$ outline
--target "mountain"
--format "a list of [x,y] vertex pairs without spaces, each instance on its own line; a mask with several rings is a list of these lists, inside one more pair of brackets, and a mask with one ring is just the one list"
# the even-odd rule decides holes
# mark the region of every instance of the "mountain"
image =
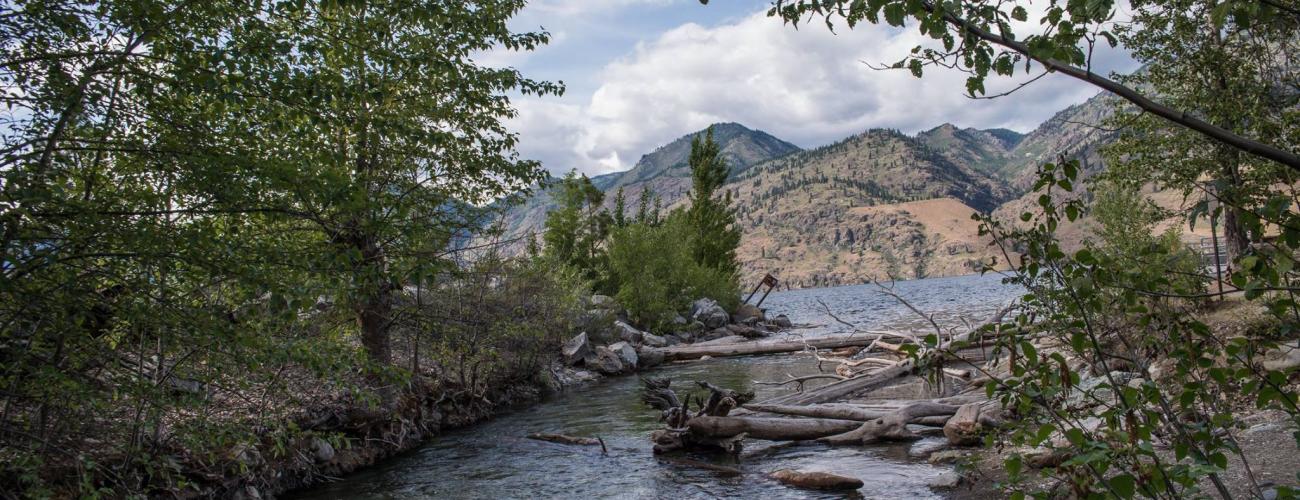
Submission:
[[1004,187],[1004,182],[969,166],[950,161],[940,149],[896,131],[877,129],[822,147],[753,166],[727,186],[735,195],[738,222],[743,230],[739,255],[746,282],[769,273],[797,287],[826,286],[861,283],[868,280],[962,274],[978,271],[980,261],[992,257],[987,241],[981,241],[970,214],[990,211],[1015,194]]
[[[642,193],[648,188],[662,199],[664,206],[672,206],[684,198],[691,186],[691,176],[688,163],[691,140],[706,131],[702,130],[682,136],[642,157],[630,170],[592,177],[593,184],[607,193],[606,206],[612,206],[615,191],[624,188],[626,206],[632,211],[638,206]],[[732,168],[732,176],[740,174],[753,165],[801,151],[799,147],[764,132],[751,129],[735,123],[720,123],[712,126],[715,140],[719,145],[722,154]],[[540,233],[544,225],[546,212],[556,207],[548,188],[537,187],[533,196],[503,214],[504,240],[526,237],[529,232]]]
[[[714,124],[715,137],[734,172],[725,188],[733,193],[743,240],[737,253],[742,265],[742,281],[750,284],[769,272],[793,287],[830,286],[882,279],[967,274],[993,259],[1006,261],[986,237],[978,236],[978,224],[969,217],[974,213],[1016,214],[1036,197],[1026,194],[1037,166],[1062,154],[1083,159],[1085,176],[1101,170],[1099,147],[1109,142],[1112,134],[1099,127],[1112,110],[1108,97],[1101,94],[1084,103],[1065,109],[1026,135],[1006,129],[973,129],[944,124],[911,137],[894,130],[873,129],[816,149],[804,150],[769,134],[734,123]],[[592,182],[607,193],[606,205],[612,205],[613,193],[622,187],[629,210],[634,210],[645,190],[653,190],[668,208],[683,204],[690,187],[689,154],[691,139],[704,131],[697,131],[679,138],[643,156],[631,170],[595,177]],[[546,212],[554,205],[547,190],[542,190],[504,215],[508,238],[542,231]]]

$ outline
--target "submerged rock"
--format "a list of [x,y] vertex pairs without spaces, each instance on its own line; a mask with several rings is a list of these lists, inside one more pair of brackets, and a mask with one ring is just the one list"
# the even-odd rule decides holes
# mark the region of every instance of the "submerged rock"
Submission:
[[847,490],[855,490],[861,488],[864,484],[860,479],[823,472],[806,472],[787,469],[782,469],[769,474],[771,478],[788,485],[809,489],[842,491]]
[[562,354],[565,365],[572,366],[578,363],[591,354],[591,348],[588,337],[586,332],[583,332],[566,342],[562,347]]

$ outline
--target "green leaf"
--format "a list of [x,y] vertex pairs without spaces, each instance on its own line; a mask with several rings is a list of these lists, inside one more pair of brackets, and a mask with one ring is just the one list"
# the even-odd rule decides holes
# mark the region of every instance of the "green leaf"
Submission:
[[1135,493],[1136,482],[1134,477],[1128,474],[1120,474],[1108,480],[1109,487],[1121,498],[1132,498]]

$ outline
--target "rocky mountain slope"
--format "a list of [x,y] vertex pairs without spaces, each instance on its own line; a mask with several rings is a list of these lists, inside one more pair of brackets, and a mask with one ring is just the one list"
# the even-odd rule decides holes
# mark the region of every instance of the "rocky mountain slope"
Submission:
[[[861,283],[870,280],[966,274],[979,270],[983,261],[1004,263],[1007,257],[978,235],[978,224],[969,217],[976,212],[1010,214],[1022,208],[1037,165],[1063,154],[1083,158],[1086,174],[1102,168],[1097,150],[1111,134],[1098,127],[1111,110],[1107,98],[1101,95],[1066,109],[1026,135],[1003,129],[978,130],[945,124],[910,137],[893,130],[873,129],[820,148],[804,150],[763,132],[732,123],[714,125],[714,134],[734,170],[727,188],[733,192],[743,236],[739,256],[742,262],[742,280],[749,284],[769,272],[794,288]],[[607,193],[607,204],[612,204],[613,192],[623,187],[629,209],[635,209],[644,191],[653,190],[668,208],[682,203],[691,185],[687,159],[694,132],[644,155],[632,170],[593,178],[593,182]],[[503,216],[508,238],[542,231],[546,211],[554,205],[545,190]]]

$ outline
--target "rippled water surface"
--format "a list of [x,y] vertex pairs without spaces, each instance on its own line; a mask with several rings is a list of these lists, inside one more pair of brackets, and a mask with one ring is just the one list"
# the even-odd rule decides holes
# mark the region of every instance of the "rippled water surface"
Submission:
[[[293,495],[297,498],[556,498],[840,498],[844,496],[793,489],[764,478],[766,473],[783,468],[824,471],[861,478],[867,485],[851,497],[874,498],[935,498],[925,484],[946,470],[926,464],[921,453],[912,458],[908,451],[934,445],[938,438],[885,446],[831,448],[815,444],[792,446],[749,440],[743,457],[693,456],[688,458],[738,468],[745,474],[730,478],[716,472],[656,458],[651,451],[650,432],[660,427],[655,411],[643,407],[638,396],[639,383],[636,377],[621,377],[576,388],[529,409],[518,411],[470,428],[445,434],[416,450],[339,481]],[[928,324],[871,285],[775,292],[763,304],[770,316],[785,313],[797,324],[813,325],[795,332],[805,336],[840,334],[854,330],[833,320],[826,310],[861,329],[924,329]],[[1017,289],[1001,284],[996,276],[971,276],[896,283],[894,291],[945,324],[959,325],[962,317],[977,323],[1017,295]],[[653,370],[649,375],[672,378],[679,389],[696,380],[708,380],[723,386],[756,390],[758,400],[786,393],[791,387],[755,386],[753,382],[816,373],[815,365],[805,353],[756,357],[720,359],[672,365]],[[534,431],[600,437],[608,444],[608,455],[596,447],[568,446],[526,439]]]

